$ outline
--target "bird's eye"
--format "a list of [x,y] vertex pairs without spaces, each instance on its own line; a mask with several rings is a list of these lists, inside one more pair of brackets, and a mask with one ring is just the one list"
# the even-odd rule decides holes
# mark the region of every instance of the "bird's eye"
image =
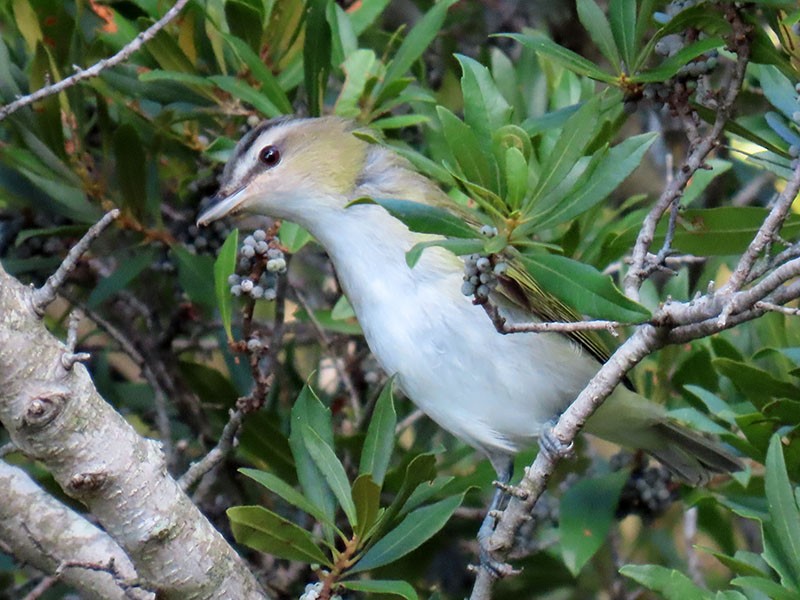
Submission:
[[277,147],[273,145],[268,145],[261,149],[259,153],[259,159],[262,164],[269,168],[276,166],[280,162],[281,156]]

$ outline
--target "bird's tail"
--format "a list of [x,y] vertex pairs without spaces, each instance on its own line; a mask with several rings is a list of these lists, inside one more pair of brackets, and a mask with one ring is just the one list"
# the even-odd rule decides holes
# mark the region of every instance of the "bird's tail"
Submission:
[[643,450],[657,459],[679,478],[693,485],[703,485],[716,473],[730,473],[743,469],[741,462],[722,447],[720,443],[688,428],[669,418],[661,407],[627,389],[617,389],[595,413],[585,426],[587,432],[607,440],[624,446]]

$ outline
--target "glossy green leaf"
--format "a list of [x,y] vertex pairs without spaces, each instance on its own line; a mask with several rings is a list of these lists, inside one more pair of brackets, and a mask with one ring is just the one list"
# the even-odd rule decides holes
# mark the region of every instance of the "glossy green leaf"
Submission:
[[[194,65],[181,48],[176,37],[163,28],[143,47],[153,56],[163,70],[189,73],[195,73]],[[150,19],[140,19],[142,25],[149,28],[153,23]]]
[[[333,444],[333,432],[330,411],[319,400],[307,384],[294,403],[291,413],[291,427],[289,443],[295,461],[298,478],[305,497],[326,515],[326,522],[333,522],[335,518],[336,500],[316,462],[308,449],[305,431],[310,428],[330,448]],[[332,529],[326,528],[326,539],[332,541]]]
[[177,262],[178,276],[181,287],[186,293],[191,301],[202,306],[213,309],[216,304],[215,297],[215,287],[214,282],[209,276],[213,269],[214,259],[210,256],[192,254],[180,245],[174,245],[171,250]]
[[772,105],[779,110],[789,119],[794,119],[793,115],[800,109],[800,104],[797,100],[797,93],[791,80],[783,74],[776,67],[769,65],[753,65],[753,71],[756,77],[758,77],[763,93]]
[[770,600],[797,600],[798,595],[796,590],[790,590],[778,583],[765,577],[744,576],[732,579],[730,583],[746,590],[752,590],[758,592]]
[[568,118],[555,144],[542,163],[540,170],[542,174],[537,182],[535,190],[526,200],[523,210],[527,212],[533,208],[540,199],[557,187],[572,170],[583,155],[598,126],[599,120],[599,100],[597,96],[583,104],[578,111]]
[[543,34],[536,32],[528,34],[502,34],[519,42],[525,46],[549,58],[555,62],[577,74],[582,75],[607,83],[615,83],[615,77],[599,69],[594,63],[554,42]]
[[332,67],[339,67],[347,58],[357,51],[358,47],[358,42],[350,20],[343,8],[333,1],[327,5],[326,18],[331,30],[331,51],[330,62]]
[[577,0],[576,4],[579,20],[601,52],[615,70],[620,73],[621,58],[615,37],[612,33],[611,26],[603,11],[594,0]]
[[288,221],[284,221],[281,225],[279,232],[279,237],[282,245],[285,246],[290,254],[295,254],[314,238],[310,233],[300,226]]
[[398,596],[407,600],[418,600],[418,595],[412,586],[408,583],[404,581],[382,580],[356,580],[352,581],[342,581],[338,582],[343,588],[358,592],[370,594],[378,594],[390,596]]
[[647,588],[657,593],[666,600],[713,600],[715,595],[698,586],[688,577],[679,571],[658,565],[629,565],[622,566],[619,572],[623,575],[632,579]]
[[200,87],[213,87],[213,83],[207,77],[191,73],[187,73],[176,71],[169,71],[161,69],[154,69],[152,70],[143,72],[138,75],[139,80],[145,83],[164,81],[176,82],[191,86]]
[[359,474],[369,474],[378,486],[382,485],[391,457],[395,442],[395,429],[397,421],[392,391],[394,379],[390,378],[377,399],[362,450],[359,467]]
[[560,508],[561,553],[565,564],[576,577],[585,565],[594,555],[604,543],[615,519],[615,513],[621,491],[629,476],[628,471],[620,471],[602,476],[584,479],[569,488],[562,497]]
[[288,438],[281,429],[282,423],[278,415],[264,411],[259,411],[248,416],[239,435],[239,444],[236,452],[248,462],[263,470],[268,469],[285,481],[293,485],[298,482],[296,466],[290,447]]
[[[285,92],[280,86],[277,79],[259,56],[243,40],[231,35],[224,35],[225,42],[231,46],[240,59],[246,64],[251,74],[261,83],[260,92],[281,114],[290,114],[294,111],[292,105]],[[265,115],[271,116],[270,112]]]
[[483,251],[485,245],[484,240],[476,239],[443,239],[441,240],[434,240],[415,244],[406,254],[406,263],[412,268],[417,264],[423,253],[427,248],[438,247],[444,248],[458,256],[462,256]]
[[389,64],[381,88],[386,86],[405,74],[422,54],[440,31],[450,6],[454,4],[456,0],[439,0],[432,7],[416,24],[403,41]]
[[123,289],[152,264],[155,258],[155,250],[151,248],[147,248],[137,252],[132,258],[128,258],[120,263],[120,266],[109,276],[102,279],[96,286],[90,295],[87,304],[89,308],[96,308],[103,302],[114,294]]
[[334,523],[328,520],[328,516],[322,511],[311,503],[305,497],[286,482],[272,473],[255,469],[245,468],[240,468],[239,472],[255,481],[282,498],[287,502],[305,512],[314,518],[319,522],[334,526]]
[[116,177],[118,188],[124,202],[124,207],[140,220],[144,219],[147,211],[146,174],[146,157],[143,144],[133,125],[123,123],[114,133],[113,139]]
[[394,524],[395,520],[418,487],[423,484],[434,480],[436,476],[435,458],[432,454],[426,453],[414,457],[405,468],[401,485],[399,490],[392,502],[380,519],[376,534],[380,539]]
[[733,384],[755,404],[757,408],[762,409],[765,403],[773,398],[785,397],[796,400],[800,395],[800,388],[787,381],[779,379],[767,371],[748,363],[733,360],[726,358],[717,358],[712,361],[713,366],[719,373],[730,378]]
[[437,106],[437,113],[441,122],[443,134],[451,153],[464,176],[471,182],[490,190],[495,181],[493,174],[494,158],[489,159],[475,132],[466,124],[445,107]]
[[409,229],[416,232],[463,238],[473,238],[477,236],[477,232],[460,218],[446,209],[409,200],[382,198],[360,199],[353,202],[348,206],[354,206],[359,204],[372,203],[377,204],[384,208],[393,216],[404,223]]
[[626,322],[640,322],[647,319],[650,314],[647,309],[624,296],[613,283],[610,277],[599,272],[593,267],[562,256],[541,253],[521,255],[521,260],[526,269],[542,288],[574,308],[580,313],[596,318]]
[[484,150],[489,150],[487,145],[491,142],[493,132],[508,123],[513,110],[497,87],[488,69],[473,59],[456,53],[455,58],[460,62],[462,72],[461,85],[464,102],[464,120],[476,134],[479,141],[484,141]]
[[361,572],[388,564],[404,556],[417,548],[437,533],[447,522],[463,500],[463,494],[448,498],[434,504],[420,508],[408,514],[398,526],[385,535],[367,551],[351,570],[351,573]]
[[306,91],[309,111],[310,115],[314,117],[321,115],[324,101],[323,97],[331,64],[332,36],[331,29],[326,17],[327,9],[332,0],[308,0],[307,4],[305,39],[303,49],[304,70]]
[[239,233],[238,229],[234,229],[227,237],[218,254],[213,266],[215,297],[221,320],[229,342],[233,342],[232,327],[232,298],[228,281],[228,277],[235,272],[238,249],[238,241]]
[[637,0],[609,0],[609,19],[611,29],[616,46],[620,53],[624,62],[628,69],[633,69],[636,54],[637,34]]
[[639,166],[646,152],[658,137],[658,133],[648,133],[630,137],[611,149],[593,170],[591,174],[583,183],[566,195],[562,201],[543,212],[534,216],[532,222],[538,228],[545,229],[568,221],[582,214],[604,200],[613,191]]
[[[687,209],[679,214],[672,246],[680,252],[702,256],[722,256],[739,254],[746,249],[768,214],[768,210],[760,207],[728,207],[708,209]],[[795,239],[800,233],[800,217],[791,214],[787,219],[781,231],[781,236],[785,239]],[[641,227],[637,224],[621,234],[610,246],[628,248],[633,244]],[[660,248],[663,244],[667,227],[666,217],[658,226],[652,247]]]
[[766,496],[769,507],[769,521],[764,523],[765,535],[774,538],[775,548],[786,568],[782,575],[789,580],[782,580],[784,587],[791,587],[797,595],[800,590],[800,513],[787,472],[780,436],[776,434],[771,438],[765,464],[766,468],[765,483]]
[[351,525],[357,523],[356,512],[351,493],[350,484],[343,466],[336,455],[331,445],[327,443],[311,426],[307,425],[301,430],[307,450],[345,513]]
[[224,8],[226,20],[231,34],[235,37],[244,41],[255,51],[259,50],[261,43],[261,38],[264,27],[262,20],[262,12],[255,8],[253,4],[239,0],[226,0]]
[[319,548],[310,533],[284,518],[260,506],[239,506],[230,508],[226,512],[231,522],[231,526],[235,539],[240,543],[259,551],[268,553],[280,558],[332,566],[331,562]]
[[283,111],[271,101],[269,97],[264,93],[255,89],[245,82],[232,76],[220,75],[214,75],[209,78],[214,84],[234,97],[253,106],[257,110],[263,114],[266,118],[273,118],[282,115]]
[[379,484],[376,483],[369,474],[363,474],[358,476],[353,484],[351,491],[356,513],[356,522],[354,526],[354,532],[362,543],[365,536],[370,529],[374,524],[379,514],[381,489]]
[[515,210],[519,208],[528,190],[529,171],[528,164],[522,152],[517,147],[510,147],[506,149],[505,158],[505,173],[507,190],[506,201],[511,209]]
[[342,66],[346,78],[338,97],[334,109],[335,114],[344,117],[352,118],[358,116],[361,112],[360,102],[370,77],[374,75],[373,71],[378,62],[375,53],[368,49],[359,49],[346,58]]
[[420,114],[407,114],[387,117],[375,120],[370,125],[374,128],[381,130],[401,129],[427,123],[431,120],[428,116]]

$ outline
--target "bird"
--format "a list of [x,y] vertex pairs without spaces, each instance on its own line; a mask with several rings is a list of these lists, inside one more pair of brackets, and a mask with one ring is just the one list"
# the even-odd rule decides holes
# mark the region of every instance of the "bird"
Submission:
[[[266,121],[247,132],[235,147],[221,175],[219,192],[198,220],[198,226],[244,212],[291,221],[307,229],[328,253],[343,291],[352,306],[369,347],[384,370],[394,377],[401,391],[437,424],[488,457],[502,482],[509,482],[514,455],[547,437],[548,427],[575,399],[609,356],[593,333],[500,333],[482,307],[463,294],[465,260],[442,247],[427,247],[412,268],[405,259],[411,247],[438,237],[413,231],[379,204],[356,201],[365,198],[396,198],[439,207],[452,207],[454,202],[436,183],[414,169],[409,161],[384,144],[367,142],[354,121],[332,116],[307,118],[281,117]],[[663,407],[644,398],[627,385],[619,385],[586,423],[586,432],[620,445],[647,451],[687,484],[705,484],[713,473],[736,472],[742,464],[719,444],[669,418]],[[542,289],[511,261],[497,286],[489,292],[489,299],[510,323],[580,318]]]

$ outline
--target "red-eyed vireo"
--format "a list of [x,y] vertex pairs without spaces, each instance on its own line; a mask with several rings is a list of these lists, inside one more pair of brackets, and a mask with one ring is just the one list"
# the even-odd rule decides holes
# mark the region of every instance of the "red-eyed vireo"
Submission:
[[[535,442],[548,423],[572,402],[599,368],[602,354],[588,336],[551,333],[500,334],[483,309],[461,293],[465,261],[440,247],[427,248],[413,269],[406,263],[406,253],[417,243],[431,237],[413,232],[378,204],[347,204],[362,197],[401,199],[442,206],[452,202],[446,194],[393,151],[381,145],[368,143],[353,134],[354,123],[334,117],[302,119],[282,118],[264,123],[243,136],[223,172],[218,200],[199,217],[199,225],[245,211],[293,221],[307,229],[327,251],[371,349],[387,373],[395,375],[402,391],[440,426],[487,455],[503,480],[509,475],[512,455]],[[738,462],[714,443],[670,420],[661,407],[621,385],[587,423],[586,431],[621,445],[646,450],[688,483],[703,483],[710,473],[739,470]],[[543,319],[536,309],[546,297],[540,291],[520,299],[521,284],[512,295],[502,281],[489,298],[512,323]]]

